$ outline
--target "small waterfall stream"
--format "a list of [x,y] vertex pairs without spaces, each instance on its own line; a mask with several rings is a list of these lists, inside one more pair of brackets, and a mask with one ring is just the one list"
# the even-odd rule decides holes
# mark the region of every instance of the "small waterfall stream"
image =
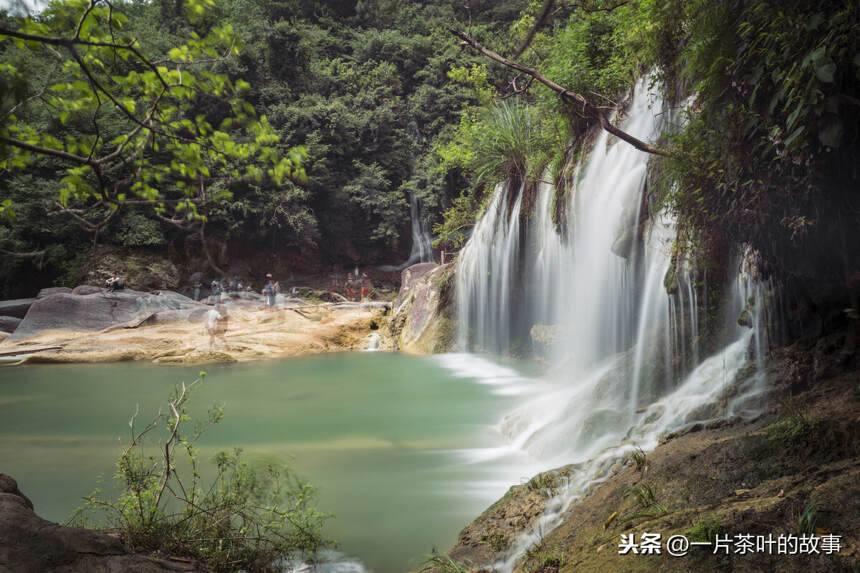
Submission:
[[[534,192],[534,213],[523,213],[526,185],[497,184],[486,210],[458,257],[457,282],[460,346],[467,351],[510,353],[530,344],[536,351],[539,337],[546,339],[547,387],[536,396],[503,417],[498,426],[513,450],[524,451],[543,470],[576,463],[578,467],[531,531],[519,536],[495,569],[510,572],[525,550],[560,522],[563,511],[593,484],[602,480],[637,447],[647,451],[657,446],[660,436],[694,422],[741,414],[765,388],[763,351],[767,343],[765,311],[775,291],[754,276],[753,264],[740,263],[724,304],[728,323],[722,349],[700,362],[699,290],[706,276],[673,257],[676,225],[669,215],[651,210],[646,184],[648,155],[601,132],[569,181],[567,195],[560,194],[550,182],[541,182]],[[638,84],[626,118],[616,118],[627,132],[645,141],[655,141],[670,114],[657,90],[647,89],[645,79]],[[728,400],[728,389],[749,362],[751,354],[759,372],[740,383]],[[561,222],[553,219],[556,201],[566,201]],[[737,325],[735,319],[746,308],[748,328]]]

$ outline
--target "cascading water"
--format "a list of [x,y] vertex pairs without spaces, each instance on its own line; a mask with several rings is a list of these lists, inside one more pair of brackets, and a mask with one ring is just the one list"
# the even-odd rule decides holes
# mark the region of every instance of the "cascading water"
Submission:
[[[377,268],[386,271],[399,271],[413,264],[434,261],[432,245],[432,237],[422,213],[422,203],[421,199],[414,189],[410,189],[408,193],[410,208],[411,236],[412,242],[410,253],[406,261],[399,265],[382,265]],[[420,145],[423,138],[417,123],[413,118],[407,125],[407,133],[416,146]],[[412,162],[416,162],[416,156],[413,155]]]
[[486,214],[477,225],[468,244],[460,253],[457,272],[458,308],[461,324],[459,335],[461,346],[496,352],[501,352],[510,348],[513,330],[512,323],[513,314],[507,306],[511,297],[513,282],[519,274],[519,217],[522,200],[522,187],[518,192],[513,207],[509,208],[508,199],[511,190],[508,184],[500,184],[495,190]]
[[382,265],[378,267],[381,270],[390,272],[395,271],[399,271],[407,267],[417,263],[428,262],[433,262],[432,237],[422,216],[421,209],[421,201],[414,191],[409,193],[410,209],[411,231],[412,245],[410,254],[406,261],[399,265]]
[[418,262],[428,262],[433,260],[431,238],[421,214],[420,202],[415,193],[410,193],[410,214],[412,225],[412,248],[407,264]]
[[[524,451],[543,469],[578,463],[578,469],[532,530],[516,540],[496,569],[507,572],[539,536],[558,524],[562,511],[636,447],[648,450],[656,446],[661,435],[694,421],[740,414],[753,396],[763,393],[764,308],[773,291],[755,279],[745,267],[731,286],[727,314],[735,317],[747,307],[750,328],[728,328],[723,350],[699,363],[698,273],[674,257],[675,221],[651,208],[646,187],[648,155],[599,133],[586,160],[574,170],[567,197],[557,193],[553,185],[542,181],[534,192],[534,213],[523,213],[526,185],[498,184],[484,214],[458,258],[457,277],[460,345],[467,350],[509,352],[540,338],[549,339],[548,389],[507,415],[498,425],[513,449]],[[659,95],[646,89],[644,80],[638,86],[622,129],[641,139],[655,141],[668,114]],[[746,364],[752,339],[759,373],[741,384],[735,381]],[[734,383],[733,399],[720,400]],[[557,225],[554,212],[567,214]],[[564,210],[556,209],[554,203],[565,200]]]

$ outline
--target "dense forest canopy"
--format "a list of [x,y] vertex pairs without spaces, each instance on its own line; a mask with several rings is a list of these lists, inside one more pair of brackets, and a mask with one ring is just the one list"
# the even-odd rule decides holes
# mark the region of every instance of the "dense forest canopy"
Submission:
[[[135,38],[149,62],[166,61],[169,75],[182,68],[211,84],[173,104],[177,134],[189,140],[159,145],[151,132],[135,176],[120,177],[132,165],[118,167],[115,203],[100,198],[88,172],[75,190],[75,166],[57,156],[21,153],[5,145],[0,197],[6,217],[0,232],[4,268],[30,272],[39,269],[45,279],[71,275],[95,241],[127,249],[156,248],[187,258],[207,244],[202,228],[223,247],[259,252],[294,250],[320,263],[398,263],[409,250],[409,196],[420,197],[425,218],[434,224],[438,246],[451,249],[462,244],[483,204],[487,188],[505,176],[535,181],[548,170],[556,178],[599,122],[584,106],[609,116],[624,106],[637,79],[648,73],[677,105],[686,102],[689,115],[657,144],[667,156],[656,160],[653,199],[676,214],[680,228],[678,250],[707,266],[728,243],[750,242],[762,253],[764,267],[817,296],[842,301],[860,288],[858,133],[860,114],[860,9],[855,2],[618,0],[428,1],[166,1],[93,3],[104,12],[80,35],[112,33],[111,17],[124,38]],[[3,136],[37,140],[87,157],[97,134],[107,155],[136,126],[123,107],[87,101],[88,82],[73,51],[7,37],[2,43]],[[100,60],[96,71],[145,112],[156,88],[142,60],[109,58],[96,47],[85,47],[79,57]],[[29,18],[3,15],[0,28],[68,38],[91,2],[60,2]],[[497,63],[451,33],[465,34],[490,50],[541,74],[582,99],[561,96],[522,71]],[[188,145],[227,146],[231,149],[215,160]],[[111,217],[95,234],[80,218]],[[5,274],[3,288],[10,294],[16,281]]]
[[[75,49],[9,37],[2,42],[4,68],[3,137],[91,160],[111,156],[99,170],[73,158],[5,145],[1,197],[7,215],[0,238],[7,269],[41,269],[45,276],[73,275],[85,263],[92,242],[120,247],[201,251],[200,231],[204,223],[211,242],[236,244],[257,251],[305,249],[333,262],[398,262],[410,248],[408,192],[421,194],[430,213],[437,212],[464,182],[455,175],[431,174],[434,139],[457,122],[460,108],[475,101],[469,89],[450,80],[447,74],[463,56],[446,31],[447,24],[472,21],[473,28],[500,35],[518,13],[516,5],[464,7],[450,2],[294,2],[234,1],[96,2],[82,30],[75,29],[91,2],[57,2],[30,18],[3,16],[2,29],[55,38],[78,38],[123,44],[135,39],[136,51],[80,44]],[[158,102],[157,131],[138,129],[165,84],[198,84],[171,90]],[[141,153],[112,155],[120,145],[130,150],[137,145]],[[92,89],[90,72],[105,90]],[[7,291],[19,283],[9,273]]]

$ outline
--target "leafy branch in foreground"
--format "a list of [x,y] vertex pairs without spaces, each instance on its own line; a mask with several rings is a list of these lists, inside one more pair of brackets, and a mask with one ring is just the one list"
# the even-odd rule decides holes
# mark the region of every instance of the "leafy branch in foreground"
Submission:
[[[7,19],[0,27],[0,49],[5,61],[0,67],[0,86],[6,95],[0,99],[0,172],[32,169],[36,158],[54,161],[65,170],[49,213],[69,216],[97,237],[123,205],[152,205],[163,220],[183,228],[201,227],[213,208],[231,198],[231,185],[264,183],[279,187],[289,179],[306,180],[301,163],[306,151],[302,146],[285,149],[264,115],[259,117],[247,99],[251,84],[223,73],[225,62],[240,52],[230,23],[206,28],[200,21],[215,0],[182,0],[190,29],[188,37],[176,37],[173,47],[157,49],[155,37],[146,46],[133,34],[135,23],[121,12],[134,7],[105,0],[72,0],[65,3],[53,2],[37,17]],[[35,62],[49,62],[53,71],[37,83],[24,70]],[[51,119],[54,130],[42,127],[46,117]]]
[[[165,408],[141,430],[134,428],[139,409],[130,420],[131,440],[121,451],[114,477],[123,490],[117,499],[103,499],[97,489],[69,521],[79,526],[95,521],[116,530],[130,551],[151,551],[198,560],[214,571],[268,572],[277,570],[278,564],[291,557],[313,556],[319,549],[331,544],[320,535],[323,524],[329,516],[314,508],[315,488],[299,479],[285,466],[269,465],[256,469],[241,459],[241,449],[215,454],[215,477],[208,485],[204,484],[195,443],[206,429],[222,420],[222,406],[212,406],[205,422],[197,421],[189,432],[185,429],[192,422],[187,410],[189,394],[202,381],[202,376],[189,385],[183,384],[175,388]],[[145,453],[146,439],[160,431],[164,432],[153,456]]]

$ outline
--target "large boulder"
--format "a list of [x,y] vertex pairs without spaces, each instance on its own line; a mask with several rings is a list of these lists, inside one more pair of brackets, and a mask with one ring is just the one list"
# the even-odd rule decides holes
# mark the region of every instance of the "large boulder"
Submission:
[[72,290],[71,294],[78,295],[87,295],[99,293],[103,292],[105,289],[101,287],[92,285],[85,285],[87,284],[77,286]]
[[8,316],[0,316],[0,332],[13,333],[17,328],[21,321],[21,319],[19,318]]
[[160,311],[153,314],[146,320],[146,325],[173,323],[180,322],[203,322],[207,319],[207,315],[211,307],[201,304],[199,308],[188,308],[173,310]]
[[73,291],[73,289],[68,287],[48,287],[40,290],[37,295],[37,299],[44,298],[51,295],[56,294],[71,294]]
[[33,512],[33,504],[21,493],[14,479],[0,472],[0,571],[7,573],[106,573],[122,571],[132,571],[141,573],[188,572],[203,571],[187,561],[176,561],[149,556],[129,553],[118,538],[96,530],[67,527],[42,519]]
[[435,270],[440,267],[435,263],[430,262],[428,263],[419,263],[408,267],[401,272],[401,286],[397,297],[394,304],[395,312],[401,308],[409,299],[413,292],[415,285],[422,277]]
[[35,302],[10,339],[17,340],[28,338],[47,330],[68,330],[82,332],[95,332],[143,319],[164,311],[205,309],[203,305],[175,292],[165,291],[156,294],[125,290],[111,292],[101,291],[86,295],[66,294],[56,294],[40,299]]
[[429,354],[449,351],[454,344],[455,321],[453,317],[453,280],[455,268],[454,264],[438,265],[434,263],[422,263],[406,268],[402,274],[401,289],[395,302],[392,317],[389,323],[389,332],[402,351],[420,354]]
[[17,299],[0,301],[0,316],[10,316],[18,318],[24,318],[31,306],[37,299],[33,298],[28,298],[24,299]]

